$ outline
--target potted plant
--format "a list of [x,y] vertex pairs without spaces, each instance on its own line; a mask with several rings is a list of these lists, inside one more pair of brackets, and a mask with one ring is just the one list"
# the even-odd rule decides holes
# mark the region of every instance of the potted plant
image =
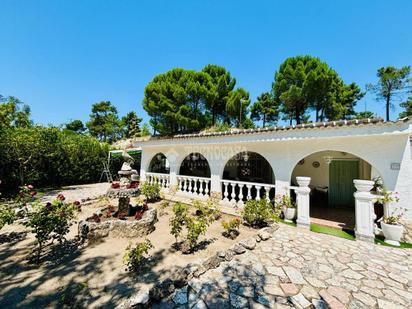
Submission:
[[[386,243],[396,246],[400,246],[400,240],[403,234],[404,228],[400,221],[404,214],[405,210],[399,208],[395,209],[389,216],[386,212],[381,223],[381,227]],[[379,200],[385,205],[395,202],[397,203],[400,200],[397,196],[390,192],[384,190],[382,196]]]
[[277,196],[276,201],[277,207],[281,208],[283,211],[285,221],[290,222],[291,222],[296,218],[297,212],[296,206],[289,195],[279,195],[281,196]]

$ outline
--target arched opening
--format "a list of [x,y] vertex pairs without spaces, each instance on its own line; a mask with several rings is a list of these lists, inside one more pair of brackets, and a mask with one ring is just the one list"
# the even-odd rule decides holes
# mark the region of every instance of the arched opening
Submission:
[[[225,196],[225,191],[230,198],[234,192],[235,201],[260,198],[266,197],[271,200],[275,197],[275,190],[274,186],[275,182],[275,176],[272,168],[269,162],[261,155],[255,152],[246,151],[239,153],[230,159],[226,164],[223,171],[222,180],[230,180],[227,186],[223,181],[222,190],[222,195]],[[244,185],[241,183],[253,183],[253,186]]]
[[179,175],[199,177],[209,178],[211,177],[211,173],[209,164],[207,160],[204,156],[199,153],[192,153],[185,157],[185,158],[181,164],[179,172]]
[[170,174],[170,167],[169,162],[165,155],[162,153],[157,153],[152,159],[149,165],[149,172],[158,173]]
[[[327,150],[311,154],[300,160],[296,165],[292,173],[291,181],[291,185],[297,186],[296,177],[301,176],[311,177],[310,188],[310,212],[311,222],[321,225],[325,225],[349,230],[353,230],[355,226],[354,193],[356,190],[353,183],[354,179],[372,180],[379,176],[377,170],[371,166],[368,162],[357,156],[346,152]],[[290,195],[294,196],[293,189]]]
[[207,160],[204,156],[199,153],[190,153],[182,162],[180,167],[178,181],[180,176],[190,176],[188,177],[183,177],[181,181],[180,180],[178,186],[180,191],[182,191],[200,196],[208,196],[210,192],[210,182],[211,172],[209,164]]

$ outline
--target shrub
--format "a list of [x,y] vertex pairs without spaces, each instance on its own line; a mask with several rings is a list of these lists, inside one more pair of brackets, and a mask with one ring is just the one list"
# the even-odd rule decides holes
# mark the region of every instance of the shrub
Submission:
[[171,233],[175,238],[177,243],[178,238],[182,235],[183,231],[186,230],[186,234],[182,246],[182,252],[185,253],[193,252],[197,245],[200,236],[205,234],[209,225],[214,221],[217,215],[220,215],[220,211],[215,204],[209,201],[205,203],[200,201],[192,201],[196,210],[195,214],[190,213],[188,206],[177,202],[173,207],[173,217],[170,219]]
[[15,212],[13,208],[6,204],[0,204],[0,230],[7,224],[12,224],[14,221],[16,217],[16,216]]
[[145,196],[149,202],[152,202],[158,200],[160,197],[160,190],[161,188],[159,184],[150,184],[150,183],[146,181],[141,186],[141,194]]
[[221,216],[221,211],[217,205],[216,203],[209,199],[209,200],[205,202],[200,200],[193,200],[193,205],[196,209],[196,214],[198,215],[202,215],[208,222],[212,222],[219,219]]
[[294,203],[289,195],[277,195],[275,199],[275,207],[280,210],[283,208],[296,208],[296,204]]
[[187,205],[181,203],[178,203],[174,204],[173,209],[174,216],[170,219],[171,233],[175,238],[176,242],[179,237],[180,237],[187,220],[189,216],[189,209]]
[[274,208],[272,204],[265,199],[259,200],[248,200],[245,204],[242,214],[243,219],[248,225],[253,226],[259,227],[266,226],[270,221],[278,219],[278,215]]
[[130,243],[127,248],[123,258],[123,261],[129,271],[135,271],[139,269],[142,264],[147,258],[148,251],[152,248],[153,248],[153,246],[150,241],[150,240],[147,239],[143,242],[138,243],[133,247]]
[[237,217],[226,221],[222,221],[221,224],[225,231],[224,231],[223,235],[230,238],[234,239],[235,238],[239,235],[239,229],[241,221],[241,219]]
[[61,243],[65,240],[65,236],[69,231],[69,229],[75,216],[76,206],[73,204],[67,204],[61,199],[57,199],[52,202],[44,203],[35,202],[32,206],[32,210],[26,210],[25,219],[23,225],[32,229],[31,232],[34,233],[37,241],[37,263],[39,263],[42,250],[47,241],[57,239]]

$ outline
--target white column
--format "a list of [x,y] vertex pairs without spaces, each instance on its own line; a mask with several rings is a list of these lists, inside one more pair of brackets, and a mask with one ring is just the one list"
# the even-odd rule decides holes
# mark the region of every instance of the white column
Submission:
[[299,187],[295,189],[296,194],[297,210],[297,226],[309,229],[310,227],[310,190],[309,186],[311,178],[309,177],[296,177]]
[[375,218],[374,209],[374,202],[377,198],[371,194],[370,191],[373,187],[374,183],[373,181],[363,180],[359,180],[355,179],[353,182],[357,190],[354,194],[355,200],[355,217],[356,221],[355,228],[355,235],[358,240],[361,240],[373,242],[375,237],[374,232],[374,222]]

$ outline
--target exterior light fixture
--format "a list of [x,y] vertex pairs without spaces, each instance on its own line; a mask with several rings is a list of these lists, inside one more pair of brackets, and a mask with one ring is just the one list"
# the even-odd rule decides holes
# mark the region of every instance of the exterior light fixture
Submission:
[[248,152],[245,152],[243,155],[243,159],[246,163],[249,159],[249,156]]
[[331,156],[329,152],[323,157],[323,158],[326,164],[329,164],[327,165],[331,164],[332,160],[333,162],[333,157]]

